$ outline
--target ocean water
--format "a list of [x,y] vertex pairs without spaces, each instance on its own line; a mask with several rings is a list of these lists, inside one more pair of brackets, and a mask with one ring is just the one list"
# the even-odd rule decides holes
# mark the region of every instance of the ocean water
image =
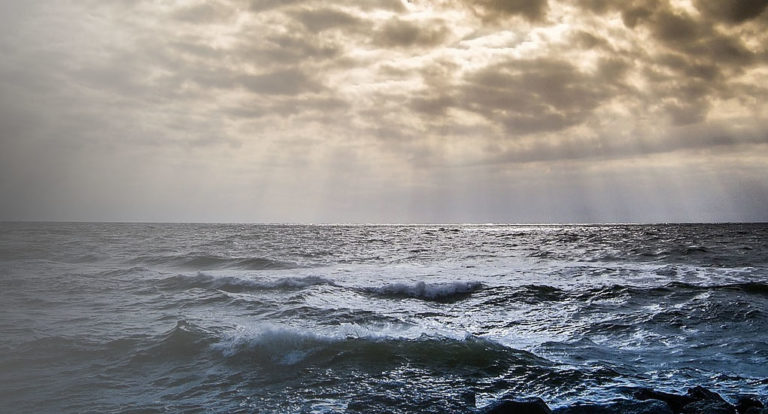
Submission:
[[0,412],[468,412],[506,394],[543,397],[553,408],[579,401],[601,401],[622,396],[641,386],[677,392],[694,385],[703,385],[731,399],[741,393],[768,394],[768,224],[539,226],[484,225],[344,226],[263,225],[0,223]]

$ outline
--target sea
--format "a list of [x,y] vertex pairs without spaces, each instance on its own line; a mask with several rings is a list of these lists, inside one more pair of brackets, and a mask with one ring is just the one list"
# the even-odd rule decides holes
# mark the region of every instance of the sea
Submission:
[[676,393],[700,384],[732,401],[740,394],[768,395],[768,224],[540,225],[304,225],[88,223],[23,223],[0,223],[0,413],[70,413],[261,412],[268,413],[417,412],[421,413],[472,412],[505,396],[540,397],[554,408],[585,401],[598,402],[623,397],[643,386]]

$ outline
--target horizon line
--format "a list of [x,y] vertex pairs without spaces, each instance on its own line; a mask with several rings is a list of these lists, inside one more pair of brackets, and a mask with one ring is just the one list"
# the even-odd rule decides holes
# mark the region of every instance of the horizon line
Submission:
[[576,226],[625,225],[630,226],[653,225],[715,225],[738,224],[768,224],[768,221],[669,221],[647,222],[541,222],[520,222],[516,223],[510,222],[422,222],[406,223],[384,222],[267,222],[207,221],[162,221],[118,220],[95,221],[81,220],[0,220],[3,225],[9,223],[16,224],[20,223],[37,224],[164,224],[236,225],[287,226]]

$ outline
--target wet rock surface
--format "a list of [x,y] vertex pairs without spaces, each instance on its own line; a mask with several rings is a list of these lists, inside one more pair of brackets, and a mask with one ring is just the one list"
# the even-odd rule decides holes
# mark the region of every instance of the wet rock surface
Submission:
[[560,414],[618,414],[622,413],[631,414],[672,414],[673,412],[665,402],[657,400],[636,401],[634,400],[616,400],[612,402],[599,404],[591,404],[575,405],[556,409],[553,413]]
[[688,389],[685,394],[679,394],[660,391],[648,388],[641,388],[632,393],[632,399],[618,399],[606,402],[592,403],[585,402],[552,409],[540,398],[514,398],[510,396],[505,396],[494,402],[476,411],[482,414],[595,414],[768,414],[768,410],[763,403],[764,397],[749,395],[739,396],[735,404],[729,402],[717,393],[702,387],[698,386]]
[[479,412],[483,414],[552,414],[552,411],[544,401],[540,398],[508,399],[502,399],[487,406],[480,410]]
[[736,409],[739,414],[756,414],[761,412],[764,408],[764,404],[755,396],[749,395],[744,396],[740,396],[736,404]]

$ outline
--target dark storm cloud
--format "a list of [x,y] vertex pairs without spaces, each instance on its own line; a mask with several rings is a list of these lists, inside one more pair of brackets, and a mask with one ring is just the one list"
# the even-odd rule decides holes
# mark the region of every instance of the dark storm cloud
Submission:
[[303,3],[303,0],[249,0],[248,3],[249,10],[255,12],[259,12],[268,11],[272,9]]
[[577,46],[582,49],[605,48],[611,49],[609,43],[604,39],[600,37],[586,31],[580,30],[573,35],[572,42]]
[[601,14],[606,12],[609,10],[615,10],[617,1],[616,3],[614,0],[576,0],[576,4],[581,7],[592,12]]
[[668,115],[674,125],[686,125],[700,122],[706,119],[707,112],[709,108],[709,104],[702,102],[693,104],[685,103],[669,103],[663,106],[663,109]]
[[568,160],[597,160],[626,159],[644,155],[660,154],[684,151],[708,151],[714,153],[721,151],[737,150],[757,145],[768,145],[768,134],[764,131],[750,131],[737,134],[730,132],[727,125],[710,125],[706,127],[689,125],[675,128],[676,140],[654,137],[644,137],[639,140],[620,139],[611,135],[598,135],[577,139],[566,139],[559,141],[538,140],[523,146],[516,147],[498,152],[492,159],[495,163],[535,163]]
[[[660,111],[677,126],[706,122],[714,100],[727,98],[732,88],[730,78],[743,73],[761,62],[766,52],[765,48],[755,48],[755,41],[748,48],[741,33],[718,26],[713,20],[741,23],[754,18],[764,11],[766,2],[730,2],[700,1],[694,2],[703,15],[692,14],[685,10],[675,8],[668,1],[640,0],[625,2],[609,2],[598,0],[582,0],[578,3],[586,10],[599,14],[619,13],[626,27],[640,33],[647,31],[653,40],[641,51],[645,56],[635,53],[633,59],[650,83],[650,89],[636,94],[652,106],[656,102],[662,102]],[[579,41],[584,46],[594,43],[588,35],[580,35]],[[764,22],[754,22],[764,30],[768,28]]]
[[377,9],[395,12],[403,12],[407,9],[403,6],[403,2],[408,0],[345,0],[340,2],[341,3],[350,6],[359,8],[363,10],[377,10]]
[[720,70],[716,64],[712,63],[698,63],[687,59],[683,55],[672,53],[665,53],[658,56],[656,62],[660,65],[664,66],[678,73],[683,75],[687,78],[696,78],[711,82],[717,80],[721,75]]
[[311,32],[317,32],[338,27],[355,26],[362,24],[363,20],[357,17],[343,11],[334,9],[304,9],[291,13],[295,19],[299,21]]
[[668,3],[664,0],[629,0],[620,2],[609,0],[577,0],[576,4],[584,10],[592,13],[603,14],[611,12],[620,12],[622,18],[625,24],[630,27],[634,27],[637,19],[646,17],[652,14],[654,10],[667,7]]
[[396,18],[392,18],[382,25],[374,36],[374,41],[376,45],[387,48],[394,47],[417,47],[434,46],[443,42],[450,33],[442,21],[433,21],[416,23]]
[[[512,60],[487,67],[467,75],[459,89],[456,101],[459,107],[465,110],[476,113],[504,126],[510,134],[525,134],[560,130],[583,122],[600,103],[611,96],[612,84],[604,80],[582,72],[568,62],[555,59]],[[621,78],[615,78],[611,81],[618,82]]]
[[658,13],[652,22],[652,29],[656,37],[663,42],[670,45],[687,45],[696,42],[710,31],[708,26],[700,24],[690,16],[663,11]]
[[657,13],[650,17],[648,23],[655,37],[666,47],[688,55],[690,59],[702,60],[712,62],[716,62],[720,65],[743,66],[752,62],[754,54],[745,47],[739,38],[726,35],[718,31],[711,25],[687,15],[664,11]]
[[629,28],[647,27],[661,46],[686,55],[693,60],[715,62],[719,65],[742,66],[754,63],[755,52],[748,49],[737,35],[726,33],[716,27],[710,18],[739,22],[756,17],[765,10],[767,2],[763,0],[753,1],[726,1],[700,0],[695,3],[703,11],[704,17],[692,15],[685,11],[673,8],[669,2],[661,0],[637,0],[625,2],[608,2],[600,0],[580,0],[579,4],[587,10],[601,14],[612,12],[620,13],[625,24]]
[[[256,0],[247,2],[203,2],[174,9],[170,15],[193,25],[219,21],[238,7],[246,6],[257,16],[269,16],[265,20],[243,25],[233,43],[214,45],[204,37],[191,34],[170,36],[166,42],[157,42],[157,37],[138,38],[134,52],[118,54],[96,66],[80,69],[76,75],[82,82],[129,98],[165,100],[187,98],[203,99],[206,89],[243,90],[255,96],[253,108],[234,106],[231,115],[240,114],[246,118],[260,118],[266,113],[292,115],[311,110],[310,105],[281,102],[266,98],[312,95],[320,102],[344,102],[345,107],[356,108],[363,124],[383,118],[383,111],[398,111],[403,104],[426,125],[433,126],[441,122],[457,124],[446,118],[452,109],[475,114],[504,129],[506,137],[560,131],[589,122],[597,109],[615,99],[635,94],[634,99],[656,107],[677,125],[706,121],[711,99],[725,89],[724,67],[732,72],[755,63],[754,54],[735,35],[722,33],[704,19],[694,17],[662,1],[640,0],[620,3],[595,0],[581,0],[578,5],[596,14],[618,13],[637,30],[647,30],[657,43],[647,45],[645,55],[617,48],[602,34],[584,27],[571,33],[568,47],[600,53],[596,67],[588,71],[563,59],[548,57],[535,59],[511,58],[457,75],[455,67],[424,76],[421,90],[377,95],[378,103],[372,107],[350,103],[337,89],[344,84],[327,84],[328,75],[367,63],[348,59],[348,51],[362,46],[385,53],[386,49],[427,49],[450,44],[453,32],[443,19],[408,16],[401,1],[380,1],[327,3]],[[547,1],[481,1],[467,3],[485,19],[518,15],[546,27]],[[655,79],[649,90],[638,93],[622,81],[632,68]],[[402,69],[389,65],[390,72],[381,76],[406,79],[426,69]],[[402,15],[375,20],[359,11],[378,9],[397,11]]]
[[[401,0],[340,0],[332,3],[357,8],[364,10],[375,10],[379,9],[400,12],[405,10]],[[250,11],[260,12],[300,4],[311,4],[317,7],[318,4],[326,4],[322,2],[319,3],[303,0],[250,0],[248,4]]]
[[548,8],[547,0],[465,0],[466,4],[485,20],[492,21],[511,16],[520,16],[532,21],[540,21],[545,18]]
[[439,116],[443,116],[449,108],[457,106],[458,103],[454,97],[447,95],[430,96],[425,94],[424,96],[417,96],[412,98],[409,103],[411,109],[419,113],[432,117]]
[[290,65],[299,65],[310,60],[325,60],[337,57],[341,54],[342,49],[339,45],[332,43],[324,43],[318,39],[313,39],[291,34],[275,34],[277,35],[266,36],[263,40],[254,46],[249,42],[242,45],[233,52],[240,58],[247,58],[254,59],[254,63],[266,66],[273,64]]
[[702,16],[693,16],[685,11],[675,9],[668,0],[635,0],[620,2],[604,0],[577,0],[580,7],[593,13],[602,14],[616,11],[620,14],[625,25],[630,28],[635,28],[640,24],[649,23],[656,35],[661,41],[669,43],[680,42],[684,44],[699,41],[704,44],[711,41],[713,36],[722,38],[714,43],[723,42],[721,33],[717,33],[712,22],[722,22],[736,25],[754,20],[765,13],[768,3],[764,0],[696,0],[692,1]]
[[626,75],[631,68],[631,63],[623,57],[607,57],[600,60],[595,74],[593,75],[595,79],[603,83],[613,83],[617,92],[627,90],[627,85],[623,82]]
[[641,22],[653,15],[654,6],[646,7],[640,6],[638,7],[628,8],[622,11],[621,16],[623,21],[626,26],[630,28],[634,28]]
[[765,0],[696,0],[694,2],[699,10],[708,17],[721,21],[738,24],[755,18],[765,12],[768,4]]

